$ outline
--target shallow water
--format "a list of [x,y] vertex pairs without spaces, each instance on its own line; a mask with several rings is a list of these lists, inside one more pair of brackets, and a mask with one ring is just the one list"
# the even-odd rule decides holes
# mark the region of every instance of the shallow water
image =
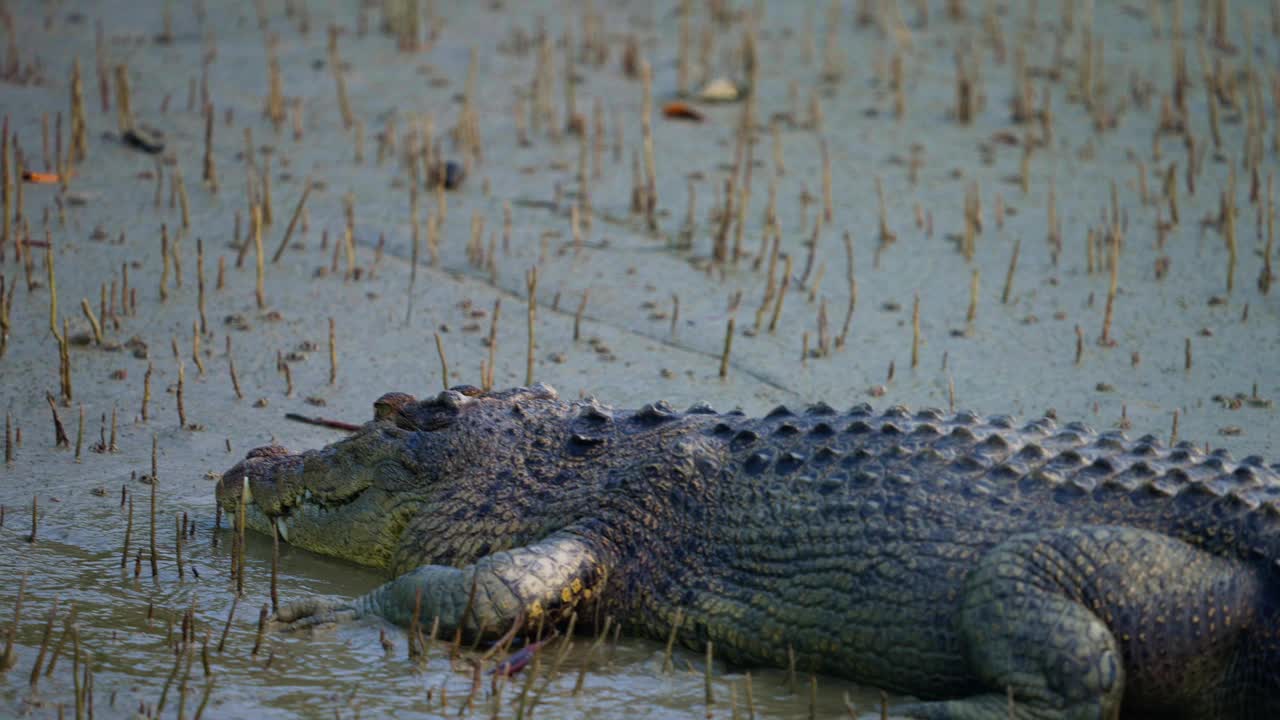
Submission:
[[[1157,246],[1157,204],[1141,204],[1131,152],[1144,160],[1154,197],[1169,162],[1186,171],[1181,140],[1165,138],[1159,163],[1149,156],[1160,96],[1140,110],[1129,91],[1131,72],[1161,92],[1168,86],[1170,7],[1162,3],[1161,36],[1133,9],[1098,3],[1092,30],[1105,44],[1106,103],[1128,105],[1117,128],[1097,136],[1075,93],[1081,32],[1065,44],[1065,78],[1035,83],[1053,90],[1054,141],[1032,155],[1029,193],[1016,184],[1022,152],[994,134],[1011,129],[1006,112],[1014,39],[1026,31],[1029,64],[1049,67],[1060,8],[1046,1],[1032,31],[1021,4],[994,4],[1010,50],[1003,65],[982,45],[984,107],[970,127],[954,123],[953,53],[963,38],[983,38],[977,6],[965,23],[948,22],[938,1],[906,53],[907,117],[895,124],[886,76],[894,46],[874,28],[854,29],[850,6],[835,27],[845,68],[839,84],[820,86],[826,5],[814,5],[816,57],[805,62],[805,3],[767,3],[760,41],[759,118],[792,111],[789,88],[796,82],[802,120],[818,87],[833,169],[834,215],[816,254],[825,280],[797,289],[823,187],[817,135],[799,125],[781,131],[787,172],[780,176],[777,213],[796,274],[776,330],[748,336],[766,281],[746,260],[722,274],[704,272],[740,105],[708,107],[703,125],[654,118],[662,230],[673,237],[683,224],[689,176],[697,187],[693,250],[676,252],[630,217],[630,153],[639,146],[640,85],[618,71],[624,34],[636,33],[654,66],[657,104],[676,91],[677,4],[595,3],[611,47],[606,65],[578,67],[577,107],[602,99],[608,131],[601,178],[592,180],[593,222],[581,252],[572,251],[568,204],[577,191],[578,143],[530,129],[531,147],[517,147],[513,103],[527,93],[536,57],[495,51],[517,28],[532,34],[540,16],[556,38],[567,20],[580,38],[582,5],[550,2],[495,11],[486,2],[446,7],[435,46],[415,55],[398,53],[371,9],[365,35],[350,4],[314,4],[306,37],[277,4],[266,4],[268,28],[279,35],[286,96],[303,102],[304,139],[273,130],[260,113],[267,88],[263,43],[252,6],[210,2],[203,30],[188,6],[172,7],[174,42],[160,45],[165,3],[107,2],[89,9],[11,2],[23,62],[42,61],[42,84],[0,84],[0,103],[32,164],[41,159],[41,113],[67,112],[68,69],[77,56],[84,70],[90,148],[59,219],[54,187],[24,186],[34,235],[48,207],[60,302],[73,334],[89,329],[77,306],[128,270],[139,311],[107,329],[108,341],[145,340],[150,356],[73,346],[74,402],[58,409],[74,445],[81,404],[86,416],[83,458],[56,447],[44,391],[58,390],[57,360],[39,251],[31,292],[9,250],[0,273],[16,290],[9,346],[0,363],[0,399],[23,439],[12,464],[0,466],[0,619],[8,624],[21,577],[28,576],[14,668],[0,679],[0,715],[53,717],[74,698],[67,653],[34,691],[27,683],[51,604],[76,605],[83,653],[94,674],[95,717],[122,717],[158,704],[174,665],[170,628],[194,602],[195,638],[217,643],[232,604],[227,535],[214,531],[213,481],[249,449],[276,440],[295,450],[333,441],[333,431],[281,421],[285,411],[361,422],[376,397],[392,388],[427,395],[442,386],[432,333],[440,330],[454,383],[477,383],[494,300],[502,299],[495,385],[525,382],[525,271],[539,265],[536,379],[622,407],[666,397],[679,407],[700,400],[757,414],[777,403],[936,405],[968,407],[986,413],[1042,414],[1168,437],[1175,409],[1181,438],[1279,457],[1280,299],[1256,288],[1265,233],[1239,160],[1246,124],[1223,110],[1221,161],[1209,150],[1192,195],[1179,185],[1182,222]],[[422,671],[407,661],[403,632],[370,620],[313,634],[271,634],[253,657],[258,612],[270,594],[270,543],[250,536],[245,588],[222,651],[209,654],[214,681],[206,717],[457,716],[473,685],[468,664],[450,667],[440,646]],[[526,699],[542,717],[706,716],[703,657],[680,650],[666,675],[661,644],[625,638],[590,659],[581,637],[548,684],[544,668]],[[399,134],[431,112],[437,134],[454,126],[472,47],[477,48],[477,106],[487,156],[449,201],[437,268],[419,266],[412,319],[405,321],[411,229],[404,169],[376,162],[377,134],[394,113]],[[308,200],[308,221],[279,265],[267,262],[266,312],[255,303],[254,251],[235,268],[234,215],[245,211],[244,126],[252,126],[259,163],[271,146],[275,220],[263,240],[269,259],[308,174],[327,183]],[[114,111],[102,112],[93,67],[95,22],[103,22],[107,62],[129,64],[135,115],[166,132],[178,164],[166,166],[160,206],[153,201],[155,161],[102,135],[116,130]],[[285,546],[280,556],[279,596],[349,598],[382,582],[380,574]],[[1086,273],[1085,235],[1111,203],[1111,181],[1126,225],[1110,348],[1098,346],[1108,273]],[[221,188],[216,196],[200,183],[204,120],[185,103],[208,29],[216,31],[218,52],[209,74]],[[157,442],[159,578],[119,565],[125,522],[121,487],[135,498],[132,553],[146,547],[152,439]],[[754,668],[753,701],[760,717],[809,717],[809,678]],[[846,348],[800,363],[804,334],[816,348],[820,304],[838,331],[849,296],[840,233],[854,236],[859,300]],[[364,164],[356,165],[325,64],[326,25],[347,27],[339,42],[352,103],[364,124]],[[1234,290],[1226,293],[1226,244],[1208,225],[1237,162],[1238,256]],[[845,716],[845,694],[867,715],[878,714],[879,691],[823,676],[817,679],[816,717]],[[760,246],[773,143],[762,131],[743,247],[753,255]],[[947,237],[962,231],[963,193],[971,180],[980,186],[985,226],[971,264]],[[165,715],[192,714],[206,685],[198,651],[167,692]],[[197,236],[205,241],[209,332],[202,337],[203,374],[192,361]],[[713,665],[715,717],[746,709],[744,670]],[[343,280],[344,259],[334,254],[347,191],[355,196],[359,280]],[[500,248],[493,272],[469,266],[465,248],[477,213]],[[159,301],[161,222],[181,241],[182,268]],[[1190,120],[1202,147],[1211,135],[1194,51]],[[1055,267],[1045,240],[1050,178],[1062,224],[1063,255]],[[181,581],[174,558],[174,517],[185,511],[195,524]],[[190,199],[191,228],[184,233],[167,186],[180,167]],[[742,36],[737,22],[716,36],[712,75],[735,66],[725,58]],[[887,221],[898,240],[878,253],[876,177],[884,182]],[[1280,48],[1259,27],[1252,34],[1257,67],[1274,67]],[[119,414],[118,453],[91,449],[113,410]],[[738,321],[728,379],[717,377],[725,322]],[[963,333],[972,271],[982,274],[977,320]],[[921,303],[921,361],[911,368],[911,307]],[[176,339],[183,361],[187,429],[178,425]],[[337,324],[338,382],[329,384],[328,318]],[[524,674],[499,699],[502,716],[515,715]],[[556,46],[554,102],[561,122],[563,49]],[[1000,301],[1014,243],[1021,249],[1008,303]],[[228,381],[228,337],[245,396],[237,400]],[[572,340],[573,313],[589,288],[581,342]],[[510,249],[502,249],[504,200],[514,207]],[[147,422],[140,419],[147,362],[154,366]],[[907,179],[912,143],[923,147],[918,182]],[[615,116],[624,122],[622,160],[612,158]],[[32,495],[39,497],[38,542],[29,544]],[[292,395],[275,363],[291,351]],[[494,701],[486,682],[473,711],[488,714]],[[213,290],[218,257],[227,263],[226,289]],[[669,330],[673,293],[680,297],[680,323]],[[1265,4],[1232,4],[1261,18]],[[1218,402],[1241,392],[1257,402]],[[337,256],[338,274],[317,277]],[[935,230],[916,226],[916,206]],[[1086,341],[1076,364],[1076,326]],[[1221,55],[1235,69],[1249,56]],[[1244,44],[1238,15],[1230,38]],[[440,212],[426,195],[419,212]],[[396,645],[384,654],[379,629]],[[700,10],[694,28],[713,27]]]
[[[465,651],[451,663],[447,638],[435,643],[424,667],[408,659],[402,630],[374,619],[315,631],[295,633],[268,632],[257,656],[252,656],[260,600],[269,593],[270,543],[249,534],[244,600],[239,603],[221,652],[217,650],[235,590],[228,576],[230,532],[200,524],[185,556],[186,580],[178,580],[175,561],[163,551],[159,579],[152,579],[146,561],[138,578],[132,560],[121,569],[119,549],[84,538],[86,545],[68,545],[57,526],[41,528],[48,536],[31,545],[10,531],[0,573],[15,578],[29,571],[16,668],[9,673],[3,695],[10,711],[48,715],[73,698],[68,646],[51,677],[42,678],[34,692],[27,683],[53,597],[64,613],[72,602],[77,609],[84,656],[94,671],[96,717],[125,716],[140,707],[155,708],[176,659],[187,659],[180,651],[181,616],[194,603],[196,643],[170,690],[166,712],[172,717],[186,677],[186,700],[192,713],[210,679],[200,667],[207,642],[214,684],[207,713],[209,717],[254,717],[268,709],[291,715],[380,716],[409,713],[433,717],[454,716],[469,703],[482,715],[499,703],[504,715],[516,708],[530,668],[495,695],[487,670],[480,691],[472,698],[473,664],[483,653]],[[543,665],[528,692],[527,705],[542,717],[630,717],[640,699],[652,714],[705,708],[704,658],[676,649],[671,673],[663,673],[664,651],[660,644],[630,639],[604,642],[598,652],[588,653],[593,638],[578,636],[553,676],[550,668],[563,646],[553,643],[541,656]],[[381,582],[375,573],[283,546],[280,559],[279,592],[282,598],[317,595],[337,600],[357,594]],[[794,693],[785,671],[757,669],[751,673],[753,705],[763,717],[809,717],[810,678],[799,675]],[[844,692],[862,709],[878,707],[879,694],[822,677],[813,696],[820,717],[844,712]],[[726,712],[735,701],[746,712],[745,671],[714,665],[714,707]],[[386,651],[379,642],[380,629],[395,647]],[[585,667],[581,691],[573,691]]]

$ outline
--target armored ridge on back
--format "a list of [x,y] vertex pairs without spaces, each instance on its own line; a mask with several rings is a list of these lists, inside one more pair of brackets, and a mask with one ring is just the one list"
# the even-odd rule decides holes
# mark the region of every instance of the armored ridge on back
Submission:
[[1008,418],[860,406],[846,413],[818,404],[797,415],[780,408],[758,419],[696,406],[681,414],[660,401],[636,411],[615,411],[592,400],[568,403],[543,385],[489,393],[461,386],[424,402],[393,392],[375,402],[375,418],[351,436],[320,450],[291,454],[279,447],[256,449],[223,476],[217,491],[222,510],[234,513],[245,496],[247,525],[307,549],[387,569],[394,580],[347,604],[302,601],[280,609],[279,620],[295,628],[377,614],[408,625],[420,594],[422,621],[494,636],[517,623],[532,626],[612,616],[630,632],[665,639],[676,622],[680,643],[740,664],[784,666],[793,652],[798,669],[835,675],[926,699],[899,712],[931,718],[991,718],[1018,717],[1097,718],[1142,715],[1191,718],[1280,717],[1280,467],[1253,456],[1235,464],[1223,450],[1206,455],[1185,442],[1168,449],[1150,436],[1134,441],[1045,418],[1017,426]]

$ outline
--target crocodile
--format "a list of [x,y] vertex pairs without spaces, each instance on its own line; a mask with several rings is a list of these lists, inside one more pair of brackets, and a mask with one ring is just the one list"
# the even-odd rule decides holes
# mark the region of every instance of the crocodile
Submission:
[[275,622],[293,630],[376,615],[401,625],[436,622],[442,630],[483,636],[563,626],[590,627],[609,617],[635,635],[678,642],[740,667],[771,666],[836,676],[914,697],[899,713],[925,718],[1280,718],[1280,467],[1253,455],[1235,463],[1227,453],[1058,422],[1052,414],[1020,424],[1007,416],[814,405],[795,412],[781,406],[759,419],[698,405],[680,413],[664,401],[620,411],[591,398],[568,402],[546,385],[487,392],[461,385],[424,401],[391,392],[374,403],[374,419],[327,448],[292,454],[277,445],[254,450],[220,478],[216,495],[221,510],[294,546],[387,570],[391,581],[352,601],[306,599],[280,606]]

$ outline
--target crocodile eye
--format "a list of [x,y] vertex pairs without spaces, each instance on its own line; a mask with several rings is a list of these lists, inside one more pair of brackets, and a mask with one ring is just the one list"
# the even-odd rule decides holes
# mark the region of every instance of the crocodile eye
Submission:
[[414,397],[406,393],[396,392],[390,392],[383,395],[374,402],[374,420],[384,420],[395,417],[406,407],[417,401]]

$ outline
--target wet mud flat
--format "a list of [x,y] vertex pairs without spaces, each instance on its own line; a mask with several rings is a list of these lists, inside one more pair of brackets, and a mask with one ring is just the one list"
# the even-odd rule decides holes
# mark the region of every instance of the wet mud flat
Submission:
[[[259,3],[4,3],[0,82],[5,190],[0,247],[0,399],[5,417],[5,462],[0,468],[0,620],[5,630],[0,716],[196,716],[216,717],[328,715],[619,717],[635,714],[789,717],[879,715],[880,691],[805,671],[733,668],[677,647],[613,636],[553,645],[499,692],[446,637],[412,660],[402,630],[368,621],[315,634],[257,633],[273,584],[271,540],[248,536],[238,594],[228,529],[216,530],[212,480],[254,446],[319,447],[342,431],[283,419],[286,413],[359,424],[384,391],[427,395],[457,383],[503,387],[537,381],[623,407],[663,399],[761,413],[778,404],[908,404],[1070,420],[1276,459],[1280,452],[1280,300],[1273,285],[1280,48],[1276,2],[1114,3],[1005,2],[321,3],[291,0]],[[281,545],[274,582],[279,597],[352,597],[382,581],[377,573]]]

